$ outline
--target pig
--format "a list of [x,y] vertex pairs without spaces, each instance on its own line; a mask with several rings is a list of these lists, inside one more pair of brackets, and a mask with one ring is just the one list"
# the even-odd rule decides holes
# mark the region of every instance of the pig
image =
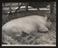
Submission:
[[47,25],[48,27],[47,17],[45,15],[45,17],[37,15],[31,15],[33,16],[28,16],[15,19],[12,20],[8,22],[2,26],[2,32],[3,32],[10,35],[13,33],[17,33],[18,35],[22,33],[23,32],[27,33],[28,34],[32,32],[48,32],[48,28]]

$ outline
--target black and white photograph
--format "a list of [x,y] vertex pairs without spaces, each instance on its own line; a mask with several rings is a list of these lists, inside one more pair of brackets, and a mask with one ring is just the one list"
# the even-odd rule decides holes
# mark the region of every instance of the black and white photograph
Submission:
[[47,2],[43,1],[45,2],[6,2],[2,3],[2,46],[56,46],[56,2],[55,1],[53,2]]

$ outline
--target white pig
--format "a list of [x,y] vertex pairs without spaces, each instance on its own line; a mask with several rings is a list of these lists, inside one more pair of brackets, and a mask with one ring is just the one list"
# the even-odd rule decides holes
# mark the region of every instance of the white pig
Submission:
[[46,25],[48,25],[47,22],[47,17],[40,16],[36,15],[31,15],[33,16],[30,16],[19,18],[12,20],[2,26],[2,32],[4,32],[8,34],[15,33],[19,33],[23,32],[27,33],[40,31],[43,32],[45,31],[46,33],[48,30],[48,29]]

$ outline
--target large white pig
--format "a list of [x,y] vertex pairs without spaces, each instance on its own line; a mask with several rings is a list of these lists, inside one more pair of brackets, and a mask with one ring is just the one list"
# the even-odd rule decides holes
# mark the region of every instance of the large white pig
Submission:
[[19,18],[12,20],[2,26],[2,32],[9,34],[15,33],[19,33],[18,34],[23,32],[27,33],[40,31],[41,32],[47,32],[48,31],[47,24],[48,26],[47,22],[48,24],[47,19],[47,17],[40,16],[36,15],[31,15],[33,16],[30,16]]

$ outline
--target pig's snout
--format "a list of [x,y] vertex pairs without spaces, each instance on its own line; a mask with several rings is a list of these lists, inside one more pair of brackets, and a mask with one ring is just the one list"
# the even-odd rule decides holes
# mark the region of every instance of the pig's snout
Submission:
[[49,31],[47,27],[44,26],[43,28],[43,26],[39,28],[39,32],[48,32]]

